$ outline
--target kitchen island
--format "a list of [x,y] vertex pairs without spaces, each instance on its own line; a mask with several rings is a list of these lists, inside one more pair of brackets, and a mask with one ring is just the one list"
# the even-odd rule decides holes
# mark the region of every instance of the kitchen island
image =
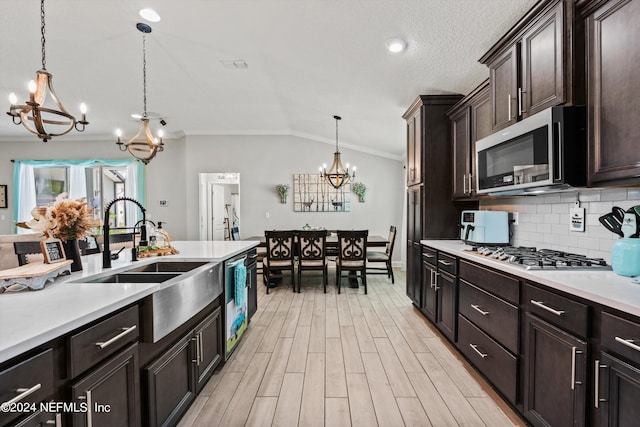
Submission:
[[[146,258],[133,262],[128,251],[121,253],[110,269],[103,269],[101,253],[82,257],[83,270],[57,279],[40,291],[6,292],[0,295],[0,379],[3,385],[0,391],[0,402],[14,401],[13,406],[44,400],[85,403],[92,398],[105,404],[121,404],[120,412],[111,410],[111,416],[120,416],[115,425],[163,424],[166,420],[178,420],[224,356],[223,341],[224,286],[220,283],[221,293],[195,315],[161,336],[148,339],[151,300],[156,294],[170,292],[190,282],[169,279],[163,283],[109,283],[89,282],[96,278],[144,268],[158,262],[191,262],[206,274],[208,268],[238,255],[252,252],[259,242],[245,241],[178,241],[171,244],[181,253],[175,255]],[[29,411],[35,419],[47,421],[53,416],[76,420],[111,421],[102,413],[92,413],[84,411],[52,414],[40,411]],[[99,389],[104,377],[96,383],[93,378],[98,371],[115,372],[122,367],[122,375],[113,377],[114,384],[121,380],[119,393]],[[162,383],[177,374],[185,380],[183,395],[172,395],[172,389],[181,392],[179,383],[169,384]],[[0,425],[18,418],[18,413],[2,413]],[[175,298],[173,304],[187,305],[187,300]],[[171,307],[161,307],[165,313],[176,311]],[[125,405],[117,398],[118,394],[126,396]],[[223,280],[221,268],[216,282]],[[174,408],[174,397],[179,405]],[[179,366],[181,360],[189,362]]]

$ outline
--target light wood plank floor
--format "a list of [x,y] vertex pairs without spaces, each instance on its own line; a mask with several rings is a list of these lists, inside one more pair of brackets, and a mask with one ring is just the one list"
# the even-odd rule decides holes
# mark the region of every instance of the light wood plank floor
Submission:
[[179,426],[404,426],[524,426],[523,422],[468,365],[411,303],[405,293],[405,273],[396,268],[394,285],[383,275],[368,275],[368,295],[362,289],[342,288],[342,294],[337,294],[334,272],[330,270],[328,293],[323,293],[320,276],[312,273],[303,278],[302,292],[294,294],[285,276],[285,284],[272,289],[268,296],[259,276],[258,308],[241,343],[227,363],[215,373],[181,421]]

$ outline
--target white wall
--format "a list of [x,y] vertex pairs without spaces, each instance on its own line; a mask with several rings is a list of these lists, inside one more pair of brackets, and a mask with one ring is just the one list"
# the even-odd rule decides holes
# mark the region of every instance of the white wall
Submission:
[[[519,225],[513,227],[512,246],[529,246],[553,249],[582,254],[593,257],[600,257],[611,263],[611,247],[619,237],[600,224],[598,218],[606,213],[611,212],[613,205],[627,209],[640,203],[640,188],[611,188],[564,192],[545,195],[484,201],[481,204],[481,209],[494,210],[503,210],[519,213]],[[577,199],[585,209],[585,232],[569,232],[569,209],[573,207]]]
[[[365,182],[367,188],[366,202],[359,203],[355,194],[351,194],[351,212],[335,213],[293,212],[291,191],[286,204],[281,204],[275,189],[275,184],[288,184],[293,188],[293,175],[297,173],[316,173],[321,163],[331,163],[334,146],[292,136],[192,136],[174,140],[165,140],[165,150],[147,165],[147,211],[149,219],[166,222],[166,228],[173,240],[198,240],[198,173],[203,172],[240,172],[241,238],[263,234],[265,229],[298,229],[306,224],[333,229],[369,229],[371,234],[387,236],[390,224],[402,227],[403,204],[405,190],[403,164],[399,161],[341,148],[343,162],[358,165],[357,181]],[[56,138],[45,144],[36,141],[14,142],[0,142],[0,184],[6,183],[11,197],[13,166],[10,159],[47,159],[128,158],[130,154],[120,152],[113,141],[64,141]],[[0,209],[0,215],[5,215],[5,219],[0,221],[0,234],[12,234],[12,201],[10,196],[8,209]],[[402,246],[399,233],[397,238],[394,259],[399,260]],[[167,200],[167,207],[160,207],[160,200]]]
[[[404,183],[402,162],[347,149],[341,149],[343,162],[358,165],[356,181],[364,182],[367,187],[366,203],[359,203],[355,194],[351,194],[351,213],[294,212],[292,203],[293,175],[297,173],[316,173],[321,163],[331,163],[334,147],[330,145],[292,136],[201,136],[187,138],[186,161],[188,168],[186,172],[187,212],[187,239],[198,239],[198,174],[202,172],[240,172],[241,238],[263,234],[265,229],[298,229],[306,224],[331,229],[369,229],[370,234],[387,236],[390,225],[402,226]],[[291,188],[286,205],[282,204],[275,190],[276,184],[289,184]],[[400,251],[395,251],[394,258],[400,260]]]

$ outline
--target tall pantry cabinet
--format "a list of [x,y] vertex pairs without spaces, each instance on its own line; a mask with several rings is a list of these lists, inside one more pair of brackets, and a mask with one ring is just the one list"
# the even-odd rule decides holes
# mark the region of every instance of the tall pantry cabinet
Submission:
[[407,294],[416,306],[420,307],[422,275],[420,239],[456,239],[459,235],[460,214],[462,210],[477,208],[477,202],[452,202],[452,181],[451,176],[453,163],[450,122],[446,112],[461,99],[462,95],[420,95],[402,116],[407,122],[407,273],[406,278]]

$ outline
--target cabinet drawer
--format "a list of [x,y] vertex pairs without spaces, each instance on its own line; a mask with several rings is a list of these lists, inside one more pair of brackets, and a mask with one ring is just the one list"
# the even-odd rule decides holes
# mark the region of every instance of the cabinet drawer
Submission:
[[519,303],[519,280],[499,273],[495,271],[472,264],[460,259],[459,266],[459,277],[480,288],[492,293],[500,296],[509,302],[518,305]]
[[[5,370],[0,373],[0,403],[12,402],[18,405],[37,403],[46,399],[53,394],[53,379],[54,375],[53,360],[53,350],[49,349],[41,353]],[[24,413],[16,408],[9,406],[6,412],[0,410],[0,425],[5,425]]]
[[434,266],[437,266],[437,251],[434,249],[427,247],[423,247],[422,255],[423,261]]
[[516,399],[517,369],[517,358],[511,354],[470,322],[463,316],[459,314],[458,331],[458,346],[460,350],[495,387],[502,392],[511,403],[515,403]]
[[453,275],[457,275],[457,261],[456,257],[451,256],[442,252],[438,252],[437,256],[438,264],[438,268],[447,272]]
[[640,364],[640,324],[620,318],[609,313],[603,312],[601,322],[601,340],[603,348],[610,350],[628,359],[635,364]]
[[586,337],[588,333],[589,321],[589,306],[580,303],[563,296],[540,289],[525,283],[523,301],[526,311],[534,314],[568,331],[576,334],[582,337]]
[[500,343],[514,354],[518,354],[518,326],[519,312],[518,307],[512,305],[460,279],[459,288],[459,312],[481,329]]
[[70,376],[74,377],[101,361],[121,348],[126,344],[138,338],[139,334],[139,323],[138,306],[133,306],[100,322],[92,327],[82,330],[69,338],[69,344]]

